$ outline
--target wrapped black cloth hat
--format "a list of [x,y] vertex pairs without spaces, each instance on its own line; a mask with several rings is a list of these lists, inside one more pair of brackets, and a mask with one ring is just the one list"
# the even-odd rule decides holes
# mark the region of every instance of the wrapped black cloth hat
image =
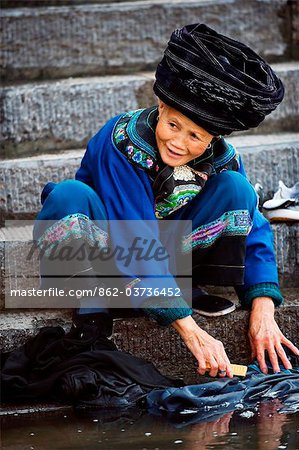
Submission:
[[237,130],[244,130],[256,127],[280,104],[284,95],[284,89],[283,84],[268,64],[258,55],[246,45],[222,35],[203,24],[195,24],[186,26],[173,32],[163,57],[156,70],[156,81],[154,85],[154,92],[163,102],[179,111],[213,135],[227,135]]

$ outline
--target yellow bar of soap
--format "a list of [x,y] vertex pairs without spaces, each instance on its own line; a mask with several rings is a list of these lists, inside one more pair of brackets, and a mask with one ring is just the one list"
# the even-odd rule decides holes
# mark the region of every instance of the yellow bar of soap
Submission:
[[247,370],[247,366],[234,364],[231,364],[232,369],[233,371],[233,375],[240,376],[246,376]]
[[[235,364],[231,364],[232,369],[233,371],[233,375],[238,376],[240,376],[245,377],[247,372],[247,366]],[[210,366],[207,362],[206,369],[209,370],[210,368]]]

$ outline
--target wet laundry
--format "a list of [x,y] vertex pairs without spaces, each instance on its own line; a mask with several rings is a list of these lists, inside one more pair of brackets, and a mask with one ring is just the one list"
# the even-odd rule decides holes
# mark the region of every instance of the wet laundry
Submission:
[[249,365],[247,375],[245,379],[234,377],[233,379],[223,378],[206,383],[175,388],[158,389],[150,392],[146,398],[149,412],[155,415],[167,415],[168,419],[176,423],[189,424],[201,421],[213,420],[217,417],[234,410],[244,411],[255,407],[262,401],[278,399],[282,402],[281,413],[292,413],[299,412],[299,357],[292,354],[284,347],[293,367],[293,370],[287,370],[280,366],[281,372],[274,373],[268,361],[268,375],[262,373],[256,361]]
[[269,375],[263,375],[256,362],[250,365],[246,378],[222,378],[200,384],[185,386],[182,381],[163,376],[153,364],[125,352],[118,351],[113,342],[97,332],[95,327],[83,323],[80,327],[74,327],[67,333],[60,327],[46,327],[41,329],[38,335],[30,339],[21,347],[1,355],[1,389],[3,402],[33,402],[45,400],[58,401],[84,408],[127,408],[137,405],[147,408],[150,413],[157,415],[168,415],[173,421],[185,423],[212,419],[229,411],[253,407],[263,400],[278,398],[283,402],[282,412],[299,412],[299,358],[293,355],[289,356],[294,369],[273,374],[269,365]]

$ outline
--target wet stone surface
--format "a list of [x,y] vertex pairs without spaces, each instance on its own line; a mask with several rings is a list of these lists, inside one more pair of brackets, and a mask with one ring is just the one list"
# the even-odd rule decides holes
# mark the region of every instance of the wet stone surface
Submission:
[[92,450],[96,449],[113,450],[173,450],[177,448],[186,450],[211,449],[221,448],[227,450],[234,448],[250,450],[274,450],[281,449],[296,450],[298,442],[298,414],[278,414],[280,402],[274,401],[259,405],[259,409],[231,412],[208,422],[194,418],[184,416],[170,419],[165,416],[155,417],[137,409],[123,411],[103,410],[86,411],[81,413],[68,410],[52,412],[31,414],[17,414],[1,418],[2,440],[2,448],[6,450],[27,450],[31,449],[60,450]]

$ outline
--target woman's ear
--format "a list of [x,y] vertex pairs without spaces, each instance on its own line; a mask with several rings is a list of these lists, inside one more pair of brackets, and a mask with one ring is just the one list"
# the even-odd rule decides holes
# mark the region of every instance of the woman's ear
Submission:
[[164,109],[165,105],[165,104],[162,100],[158,98],[158,109],[159,113]]

